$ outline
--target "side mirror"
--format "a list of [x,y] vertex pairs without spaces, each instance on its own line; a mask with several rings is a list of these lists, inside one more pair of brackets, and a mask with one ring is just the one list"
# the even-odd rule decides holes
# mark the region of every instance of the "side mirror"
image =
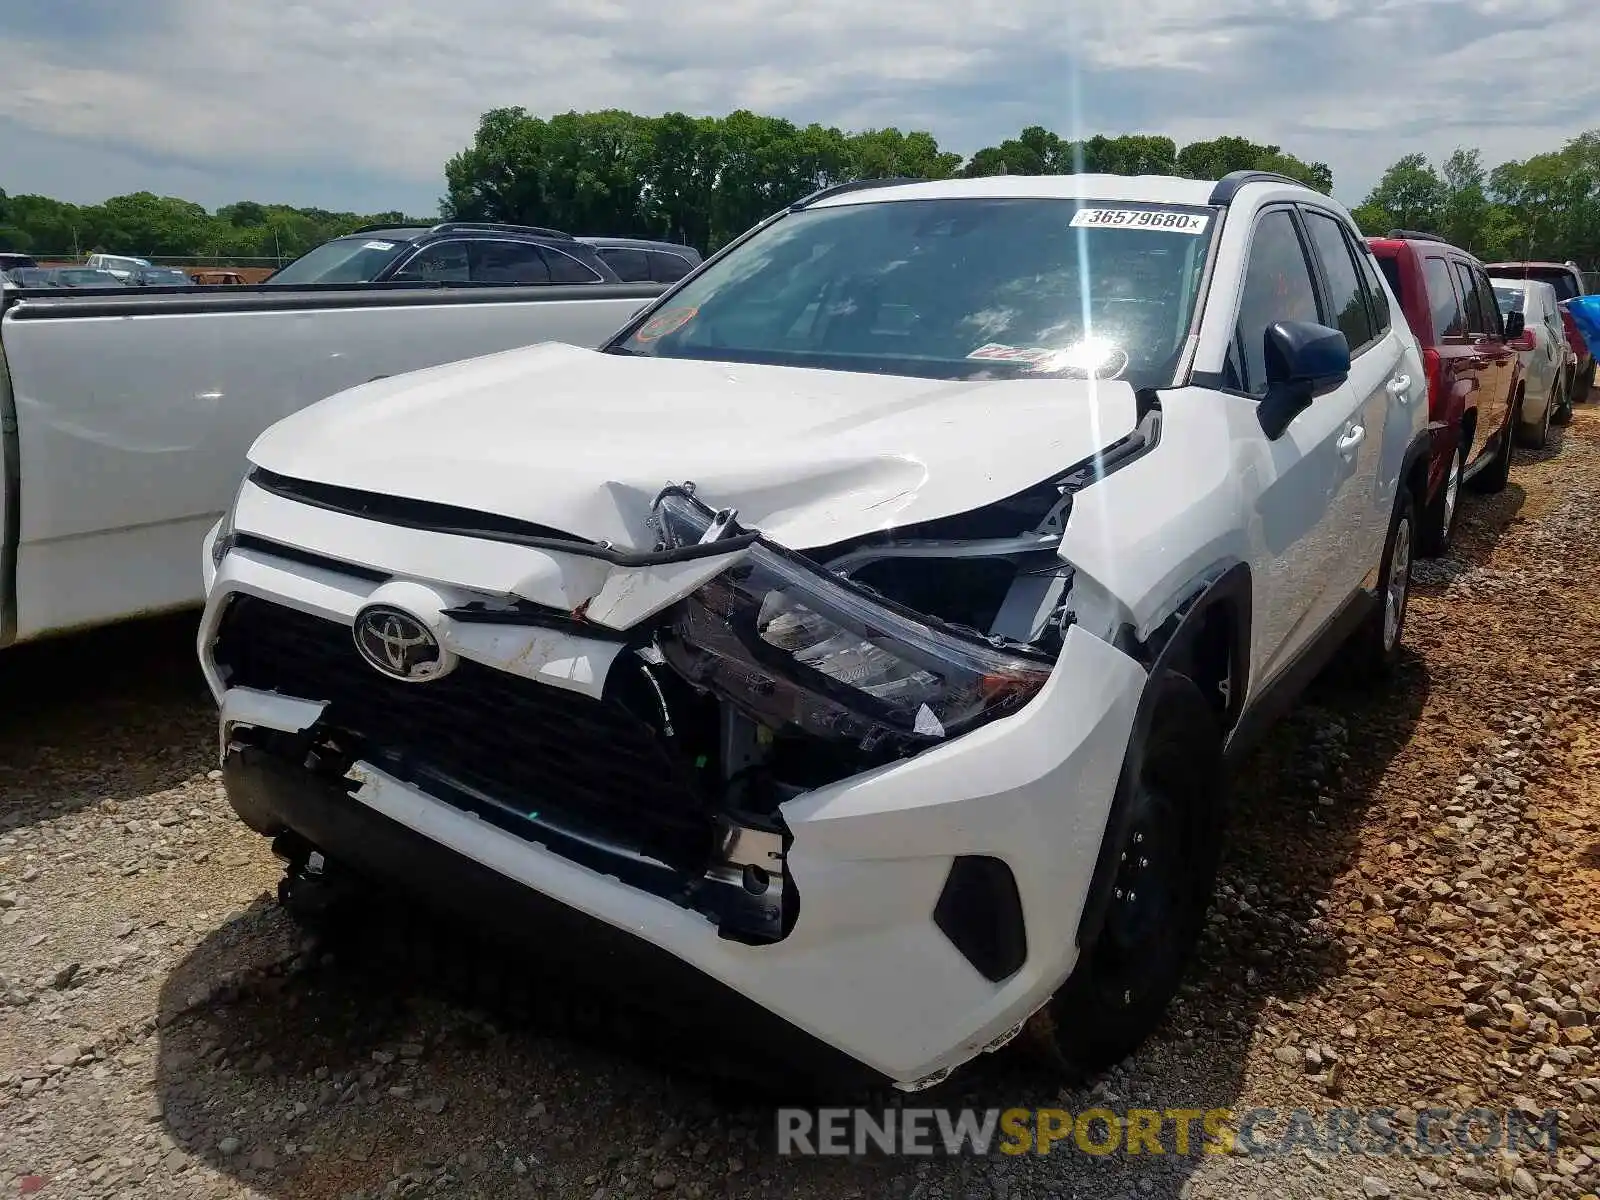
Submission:
[[1351,362],[1347,339],[1341,331],[1312,322],[1278,322],[1269,327],[1264,334],[1265,367],[1268,389],[1258,407],[1258,416],[1264,433],[1271,439],[1277,439],[1293,419],[1319,396],[1338,387],[1348,378]]
[[1525,314],[1521,311],[1513,311],[1506,315],[1504,322],[1505,339],[1509,342],[1522,337],[1526,328]]

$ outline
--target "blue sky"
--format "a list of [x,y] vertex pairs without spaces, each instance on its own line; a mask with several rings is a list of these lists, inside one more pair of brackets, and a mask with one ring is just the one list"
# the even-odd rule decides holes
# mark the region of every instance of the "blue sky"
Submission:
[[718,114],[740,107],[848,127],[930,128],[946,147],[966,153],[1036,122],[1069,135],[1153,131],[1185,141],[1235,132],[1332,165],[1340,198],[1357,202],[1388,162],[1416,150],[1439,160],[1459,145],[1478,145],[1491,163],[1550,149],[1600,120],[1600,72],[1569,46],[1592,46],[1600,24],[1593,0],[1014,0],[990,10],[963,0],[816,0],[786,9],[763,0],[537,0],[519,5],[508,0],[311,0],[4,0],[0,5],[0,188],[86,202],[141,188],[216,205],[243,198],[364,211],[432,212],[443,189],[442,163],[469,141],[480,112],[515,103],[539,113],[602,107]]

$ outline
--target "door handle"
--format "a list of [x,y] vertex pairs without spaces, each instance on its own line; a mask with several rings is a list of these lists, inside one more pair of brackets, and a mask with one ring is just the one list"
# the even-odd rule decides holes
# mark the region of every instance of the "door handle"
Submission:
[[1352,425],[1338,440],[1336,444],[1339,454],[1349,457],[1364,440],[1366,431],[1362,425]]
[[1409,390],[1412,382],[1409,375],[1402,374],[1391,379],[1386,386],[1389,393],[1399,398],[1403,402],[1410,401]]

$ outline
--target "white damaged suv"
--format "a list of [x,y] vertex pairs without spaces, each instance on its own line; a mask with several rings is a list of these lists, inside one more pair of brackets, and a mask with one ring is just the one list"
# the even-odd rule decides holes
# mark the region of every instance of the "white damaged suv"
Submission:
[[1032,1017],[1063,1059],[1089,1068],[1121,1058],[1153,1028],[1178,985],[1212,891],[1224,811],[1223,767],[1334,652],[1377,675],[1398,656],[1426,458],[1426,383],[1419,351],[1358,231],[1337,203],[1289,179],[1244,172],[1215,184],[1161,177],[1015,177],[835,186],[782,211],[709,260],[597,351],[550,343],[370,382],[289,417],[260,436],[237,498],[204,549],[208,600],[198,650],[220,708],[222,766],[233,807],[289,861],[285,896],[335,875],[409,889],[481,926],[536,936],[537,955],[605,956],[633,989],[657,993],[674,973],[806,1053],[808,1071],[835,1064],[911,1089],[1008,1040]]

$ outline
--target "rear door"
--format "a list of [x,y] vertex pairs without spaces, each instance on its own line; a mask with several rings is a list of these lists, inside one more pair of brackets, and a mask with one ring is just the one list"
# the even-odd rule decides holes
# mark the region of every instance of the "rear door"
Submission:
[[1515,372],[1516,354],[1505,344],[1501,316],[1486,277],[1470,263],[1457,259],[1452,264],[1463,300],[1466,329],[1465,345],[1470,352],[1463,366],[1475,381],[1473,392],[1478,415],[1474,440],[1477,447],[1486,448],[1504,427],[1508,415]]
[[1399,341],[1392,335],[1385,303],[1381,326],[1344,222],[1324,210],[1308,207],[1301,210],[1322,278],[1324,323],[1343,332],[1351,350],[1351,371],[1347,384],[1352,412],[1336,442],[1337,459],[1327,517],[1340,546],[1320,604],[1325,617],[1331,617],[1380,563],[1393,499],[1384,477],[1385,437],[1392,407],[1401,396],[1408,402],[1415,382],[1402,367]]

